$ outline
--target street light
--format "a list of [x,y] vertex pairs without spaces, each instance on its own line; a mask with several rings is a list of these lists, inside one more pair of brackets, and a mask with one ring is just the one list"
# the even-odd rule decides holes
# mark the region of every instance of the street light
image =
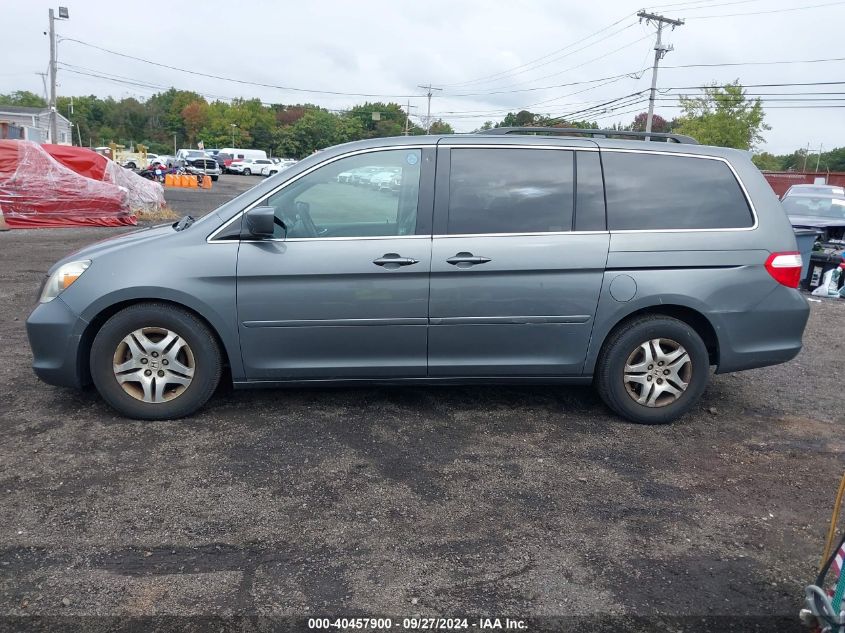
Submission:
[[237,124],[232,123],[230,125],[232,129],[232,148],[235,148],[235,129],[238,127]]

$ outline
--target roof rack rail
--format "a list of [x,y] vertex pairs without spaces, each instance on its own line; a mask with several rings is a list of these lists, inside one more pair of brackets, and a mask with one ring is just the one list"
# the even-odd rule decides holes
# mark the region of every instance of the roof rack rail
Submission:
[[566,135],[582,135],[599,138],[622,137],[689,144],[699,144],[695,138],[685,135],[670,133],[646,132],[619,130],[606,130],[578,128],[561,128],[537,126],[531,127],[505,127],[493,128],[479,132],[480,134],[495,135],[505,135],[517,133],[537,133],[545,135],[557,134]]

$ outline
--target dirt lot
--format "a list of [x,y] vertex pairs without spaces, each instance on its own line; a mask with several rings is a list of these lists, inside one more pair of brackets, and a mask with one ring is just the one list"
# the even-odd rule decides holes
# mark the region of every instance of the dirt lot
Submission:
[[[0,613],[7,615],[412,615],[584,615],[783,616],[772,630],[794,629],[804,585],[813,578],[845,452],[843,389],[845,301],[814,302],[803,353],[790,364],[733,375],[715,376],[696,412],[670,427],[639,427],[613,418],[590,389],[546,387],[385,388],[218,393],[198,416],[179,422],[140,423],[118,418],[90,390],[82,393],[42,385],[32,374],[24,327],[41,275],[62,254],[117,232],[112,229],[17,231],[0,234],[0,422]],[[229,176],[212,192],[169,192],[172,205],[182,213],[200,213],[259,179]]]

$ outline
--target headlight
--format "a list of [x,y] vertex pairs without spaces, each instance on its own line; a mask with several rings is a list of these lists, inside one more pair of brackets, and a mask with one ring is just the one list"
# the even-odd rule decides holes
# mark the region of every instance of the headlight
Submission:
[[57,269],[48,279],[44,286],[39,299],[39,303],[46,303],[51,301],[72,284],[90,267],[91,260],[81,260],[64,264]]

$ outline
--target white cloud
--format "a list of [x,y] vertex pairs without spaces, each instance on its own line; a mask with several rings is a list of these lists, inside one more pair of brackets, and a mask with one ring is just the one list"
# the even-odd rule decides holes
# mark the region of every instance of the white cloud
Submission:
[[[414,114],[424,114],[426,104],[417,85],[431,82],[446,88],[434,98],[432,109],[460,131],[469,131],[488,119],[499,120],[507,110],[535,104],[533,110],[560,116],[649,87],[650,74],[606,83],[513,92],[517,88],[533,88],[582,82],[637,70],[651,65],[653,29],[635,23],[634,13],[642,7],[638,0],[610,0],[600,3],[541,0],[504,3],[434,0],[425,3],[316,1],[305,3],[259,1],[160,5],[68,0],[71,21],[58,23],[59,34],[154,61],[252,82],[346,92],[413,95]],[[676,47],[666,57],[658,79],[661,88],[738,80],[746,84],[845,80],[839,63],[773,65],[672,69],[676,65],[844,57],[840,32],[845,19],[845,3],[808,10],[708,19],[695,16],[782,10],[796,7],[790,0],[690,0],[657,10],[688,21],[665,38]],[[311,102],[339,109],[364,100],[356,97],[296,93],[244,85],[177,72],[107,54],[68,41],[59,44],[61,62],[150,83],[229,97],[257,97],[270,102]],[[0,72],[0,93],[20,89],[43,92],[41,77],[48,61],[47,9],[54,4],[40,0],[4,6],[4,37],[5,63]],[[786,109],[792,102],[770,101],[767,108],[767,149],[781,154],[806,145],[845,146],[845,129],[839,109]],[[146,97],[155,90],[60,71],[60,93]],[[541,66],[500,74],[581,39],[629,15],[628,19],[596,37],[543,60]],[[601,123],[629,122],[641,104],[601,113]],[[760,92],[818,91],[845,92],[844,84],[840,87],[754,89]],[[670,102],[660,101],[656,112],[669,119],[679,113]],[[498,73],[493,79],[465,83]]]

